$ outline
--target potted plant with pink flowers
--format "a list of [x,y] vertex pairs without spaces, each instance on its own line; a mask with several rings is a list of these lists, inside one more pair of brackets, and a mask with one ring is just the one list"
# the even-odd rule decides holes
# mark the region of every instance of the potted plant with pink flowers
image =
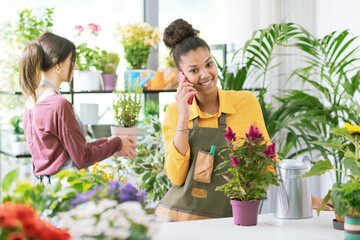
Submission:
[[228,147],[222,150],[219,154],[225,161],[217,166],[216,170],[222,170],[220,174],[226,179],[226,183],[216,188],[217,191],[223,191],[230,199],[233,211],[234,224],[246,226],[256,225],[258,212],[261,199],[265,198],[270,184],[279,185],[277,176],[274,170],[276,154],[275,149],[275,144],[265,140],[262,133],[261,134],[256,126],[251,125],[248,133],[245,134],[246,138],[236,138],[236,133],[229,127],[224,135]]

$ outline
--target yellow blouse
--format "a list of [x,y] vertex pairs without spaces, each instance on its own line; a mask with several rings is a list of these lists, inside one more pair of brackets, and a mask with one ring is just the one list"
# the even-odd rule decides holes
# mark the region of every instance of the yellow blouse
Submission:
[[[194,103],[189,107],[190,113],[189,123],[188,125],[190,129],[194,126],[192,120],[199,116],[199,127],[203,127],[218,128],[218,120],[221,114],[222,113],[226,113],[226,124],[231,127],[236,134],[237,137],[245,137],[245,133],[248,132],[251,124],[258,127],[259,131],[263,134],[265,140],[270,140],[265,125],[260,105],[255,95],[249,91],[224,91],[218,88],[219,104],[219,112],[212,115],[201,111],[194,97]],[[179,153],[175,147],[173,142],[177,124],[178,114],[176,103],[173,103],[168,106],[165,114],[165,118],[163,126],[163,131],[166,155],[165,158],[165,170],[172,183],[176,185],[182,185],[185,181],[189,168],[190,148],[189,146],[185,156]]]

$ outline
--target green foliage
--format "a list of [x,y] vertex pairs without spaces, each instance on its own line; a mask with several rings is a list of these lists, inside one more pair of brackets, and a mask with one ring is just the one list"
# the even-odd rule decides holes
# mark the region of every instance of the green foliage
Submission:
[[138,147],[137,153],[137,157],[123,163],[119,165],[125,165],[132,172],[136,173],[141,183],[139,187],[140,189],[144,189],[147,194],[147,200],[149,201],[156,202],[160,200],[170,188],[172,184],[166,175],[164,163],[165,159],[165,149],[163,141],[162,130],[161,124],[157,116],[149,115],[145,120],[141,128],[146,134]]
[[46,8],[43,14],[39,16],[33,14],[34,10],[32,9],[26,9],[22,11],[19,15],[19,19],[17,25],[17,30],[15,30],[16,41],[22,42],[24,45],[28,42],[34,40],[40,36],[41,34],[52,30],[53,24],[53,18],[52,16],[54,12],[54,8]]
[[[344,153],[345,159],[342,167],[352,172],[349,174],[341,168],[334,167],[329,159],[325,161],[321,160],[315,163],[308,173],[304,174],[303,177],[308,177],[317,175],[319,176],[330,170],[334,170],[345,174],[350,180],[345,183],[337,182],[334,185],[329,191],[318,210],[318,214],[325,206],[328,201],[330,196],[334,209],[341,219],[346,213],[352,216],[356,215],[360,215],[360,158],[359,154],[360,146],[360,127],[347,124],[342,128],[336,128],[331,130],[332,134],[343,139],[341,142],[316,142],[316,144],[320,144],[332,148],[337,151]],[[355,208],[358,212],[354,211]]]
[[126,90],[119,91],[118,89],[113,92],[116,93],[115,99],[113,101],[114,119],[118,122],[119,126],[128,127],[134,127],[138,122],[140,111],[142,106],[141,101],[142,92],[142,88],[137,84],[134,86],[134,90],[131,90],[131,83]]
[[42,184],[34,185],[28,182],[23,182],[17,181],[18,177],[18,169],[15,169],[7,174],[4,178],[2,185],[2,196],[1,202],[10,201],[20,203],[25,203],[30,205],[34,207],[34,208],[38,214],[42,214],[45,209],[50,209],[52,204],[56,199],[51,193],[52,191],[50,187],[46,187]]
[[13,134],[16,135],[20,135],[24,134],[24,130],[23,129],[20,125],[21,121],[22,123],[22,118],[19,116],[14,116],[14,117],[10,119],[10,124],[12,125],[13,129]]
[[80,71],[86,71],[90,70],[91,67],[94,67],[99,70],[101,69],[101,64],[100,59],[103,53],[107,53],[105,51],[101,52],[99,47],[90,48],[87,43],[83,43],[79,45],[78,45],[76,49],[77,59],[76,57],[76,62]]
[[159,105],[158,101],[155,101],[149,100],[145,102],[144,111],[146,117],[148,117],[150,115],[154,115],[158,116],[159,114]]

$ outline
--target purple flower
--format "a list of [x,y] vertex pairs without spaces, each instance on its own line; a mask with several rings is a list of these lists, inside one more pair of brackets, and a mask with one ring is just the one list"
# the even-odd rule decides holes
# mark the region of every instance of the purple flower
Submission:
[[231,165],[235,167],[240,166],[240,163],[236,157],[232,156],[230,157],[232,161],[231,164]]
[[266,156],[271,158],[272,159],[276,158],[275,143],[273,143],[267,147],[263,152]]
[[250,183],[246,183],[245,186],[246,188],[250,188]]
[[236,140],[236,133],[232,131],[231,127],[229,126],[228,125],[228,129],[227,131],[224,135],[224,138],[228,141],[232,141]]
[[258,139],[262,139],[264,138],[262,134],[263,133],[260,133],[258,128],[255,126],[251,125],[249,131],[249,133],[245,133],[246,137],[246,138],[254,140],[254,141]]

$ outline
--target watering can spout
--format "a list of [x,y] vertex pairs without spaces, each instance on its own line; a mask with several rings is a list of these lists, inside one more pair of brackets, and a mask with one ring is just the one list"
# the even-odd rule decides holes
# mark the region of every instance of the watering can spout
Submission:
[[140,86],[143,87],[144,85],[145,84],[150,80],[150,78],[155,76],[155,74],[153,70],[151,70],[150,69],[149,74],[147,77],[142,80],[141,79]]

